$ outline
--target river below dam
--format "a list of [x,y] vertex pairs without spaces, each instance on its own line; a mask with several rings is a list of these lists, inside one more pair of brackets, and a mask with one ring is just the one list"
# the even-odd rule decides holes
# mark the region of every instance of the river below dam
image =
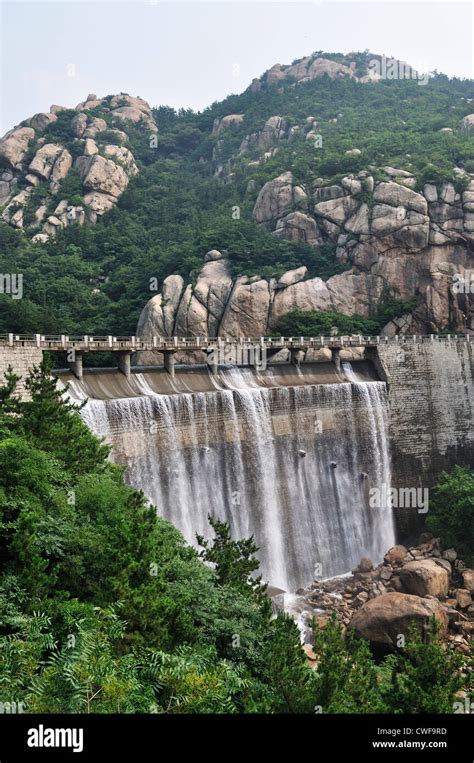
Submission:
[[220,370],[216,378],[206,368],[177,371],[176,380],[162,373],[136,369],[129,380],[118,372],[86,372],[81,382],[65,372],[58,374],[62,382],[70,384],[69,395],[74,400],[89,399],[80,414],[91,429],[112,445],[111,459],[126,466],[126,481],[142,490],[160,514],[180,529],[188,542],[196,544],[196,533],[211,538],[208,514],[229,522],[234,538],[255,537],[263,577],[270,585],[291,592],[317,578],[326,578],[349,572],[365,555],[377,563],[394,541],[393,512],[384,506],[369,507],[370,489],[391,485],[386,383],[377,381],[369,365],[362,362],[337,369],[331,364],[308,364],[308,368],[270,368],[260,374],[235,367]]

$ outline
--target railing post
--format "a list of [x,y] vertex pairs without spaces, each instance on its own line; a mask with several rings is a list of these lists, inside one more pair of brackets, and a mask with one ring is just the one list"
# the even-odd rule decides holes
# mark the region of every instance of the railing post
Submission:
[[113,346],[113,338],[110,334],[107,338],[109,348]]
[[40,334],[36,334],[35,337],[36,347],[39,348],[40,348],[41,344],[41,336]]
[[9,346],[13,346],[14,342],[13,341],[13,333],[9,333],[8,336],[8,342]]

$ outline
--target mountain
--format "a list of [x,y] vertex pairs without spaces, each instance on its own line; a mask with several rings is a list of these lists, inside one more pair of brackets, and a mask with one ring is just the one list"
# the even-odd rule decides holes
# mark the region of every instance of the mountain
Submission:
[[405,64],[370,53],[330,54],[319,51],[287,66],[274,65],[240,95],[232,95],[199,113],[162,106],[152,109],[144,100],[124,94],[99,98],[92,94],[74,110],[56,106],[25,121],[0,140],[0,201],[3,205],[0,229],[0,271],[24,274],[24,299],[0,295],[2,331],[57,333],[133,334],[141,312],[139,331],[144,334],[261,334],[297,326],[301,312],[330,314],[335,321],[350,317],[353,327],[411,333],[474,330],[473,302],[468,288],[453,289],[453,283],[473,267],[474,207],[473,83],[436,73],[424,78]]

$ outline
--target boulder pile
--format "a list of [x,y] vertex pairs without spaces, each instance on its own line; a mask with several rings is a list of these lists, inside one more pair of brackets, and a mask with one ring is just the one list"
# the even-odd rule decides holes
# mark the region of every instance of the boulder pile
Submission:
[[417,547],[398,545],[388,550],[382,564],[375,566],[365,557],[350,575],[311,583],[306,589],[299,589],[291,608],[305,628],[305,639],[310,642],[312,617],[322,628],[334,611],[343,626],[353,628],[358,636],[366,638],[376,647],[395,648],[401,636],[408,636],[413,623],[424,633],[433,615],[438,622],[444,638],[456,649],[466,654],[470,652],[470,643],[474,627],[474,570],[467,568],[454,549],[441,550],[439,540],[424,532]]

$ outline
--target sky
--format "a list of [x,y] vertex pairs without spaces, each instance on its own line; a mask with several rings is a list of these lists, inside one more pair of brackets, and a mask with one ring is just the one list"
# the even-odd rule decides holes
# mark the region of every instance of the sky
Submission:
[[276,63],[287,64],[316,50],[345,53],[365,49],[406,61],[420,71],[439,70],[451,76],[474,77],[474,5],[472,1],[415,2],[411,0],[362,2],[337,0],[290,0],[281,3],[270,0],[214,0],[209,2],[173,0],[0,0],[0,135],[34,113],[48,111],[52,103],[73,108],[91,92],[101,96],[123,92],[144,97],[153,107],[163,104],[200,110],[232,93],[242,92],[252,80]]

